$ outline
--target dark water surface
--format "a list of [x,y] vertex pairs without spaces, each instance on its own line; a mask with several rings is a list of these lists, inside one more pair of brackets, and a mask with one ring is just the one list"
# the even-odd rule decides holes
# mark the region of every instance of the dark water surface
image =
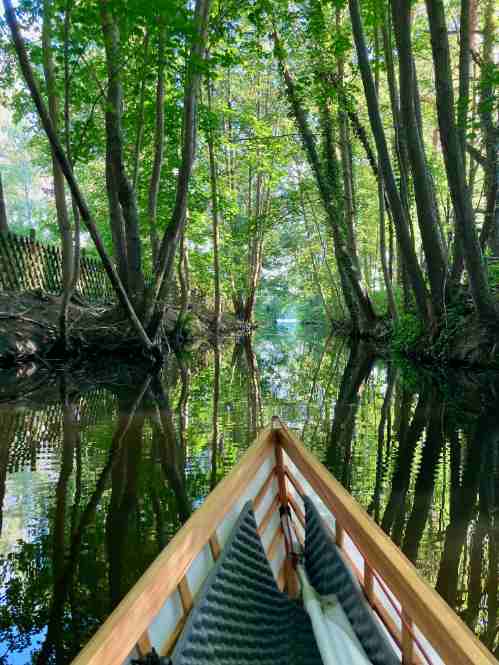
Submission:
[[497,654],[499,642],[498,576],[499,526],[499,376],[484,374],[438,384],[409,367],[387,366],[359,347],[350,349],[341,341],[323,338],[319,332],[284,326],[239,343],[228,342],[220,350],[202,349],[183,359],[170,358],[160,381],[129,371],[108,369],[105,378],[43,377],[27,396],[15,403],[5,403],[6,389],[0,391],[0,664],[68,663],[191,513],[246,449],[257,431],[275,413],[297,430],[306,443],[369,512],[486,645]]

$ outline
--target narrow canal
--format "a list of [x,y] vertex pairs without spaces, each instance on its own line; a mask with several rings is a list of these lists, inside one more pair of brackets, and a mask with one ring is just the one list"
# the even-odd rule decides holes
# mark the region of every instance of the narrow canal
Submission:
[[[203,347],[180,359],[171,357],[159,381],[126,368],[103,368],[93,376],[3,375],[0,387],[0,664],[68,663],[215,484],[232,467],[262,425],[275,413],[288,423],[366,509],[485,644],[497,654],[499,647],[499,514],[499,375],[483,373],[446,381],[424,376],[413,367],[382,363],[361,346],[349,348],[344,342],[323,337],[316,329],[282,325],[272,330],[259,331],[254,340],[232,341],[217,350]],[[11,400],[16,389],[29,384],[30,389],[21,399]]]

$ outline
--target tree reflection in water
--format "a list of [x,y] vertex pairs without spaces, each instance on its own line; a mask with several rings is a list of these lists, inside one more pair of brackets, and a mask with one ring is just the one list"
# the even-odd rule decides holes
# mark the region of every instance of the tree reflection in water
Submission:
[[382,365],[362,343],[348,348],[338,340],[313,338],[299,331],[293,335],[260,334],[253,345],[249,338],[212,349],[201,349],[190,357],[170,358],[160,378],[132,374],[82,392],[70,377],[59,378],[59,399],[46,404],[38,397],[0,406],[0,562],[2,578],[0,614],[1,662],[68,663],[200,502],[246,449],[258,429],[276,413],[297,429],[314,452],[346,486],[491,650],[498,651],[498,532],[499,412],[495,400],[495,377],[484,377],[481,384],[452,391],[401,367]]

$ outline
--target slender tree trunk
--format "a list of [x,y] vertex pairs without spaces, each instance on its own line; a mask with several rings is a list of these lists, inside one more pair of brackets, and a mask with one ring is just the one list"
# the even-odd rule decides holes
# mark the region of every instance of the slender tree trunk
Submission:
[[380,256],[384,281],[387,295],[388,310],[393,321],[396,321],[398,317],[392,282],[390,277],[387,259],[386,237],[385,226],[385,206],[383,185],[381,179],[378,182],[378,195],[379,217],[379,244]]
[[6,207],[6,203],[4,193],[3,183],[2,179],[2,175],[0,172],[0,233],[5,234],[9,231],[7,214]]
[[465,176],[464,165],[464,157],[461,149],[459,133],[455,118],[454,95],[447,27],[443,0],[426,0],[426,4],[430,27],[432,49],[436,86],[437,108],[441,141],[447,177],[452,199],[456,226],[459,230],[462,241],[464,259],[469,278],[471,292],[478,316],[486,323],[497,322],[498,313],[490,291],[475,228],[473,207]]
[[412,51],[411,34],[411,6],[404,0],[392,0],[392,12],[399,55],[401,108],[407,140],[409,158],[412,171],[419,225],[426,262],[434,312],[438,315],[443,311],[446,267],[443,251],[440,240],[436,201],[426,158],[423,139],[416,113],[416,106],[419,106],[419,97],[417,93],[416,74]]
[[388,151],[383,125],[381,120],[376,92],[362,26],[358,0],[349,0],[350,13],[357,53],[368,109],[371,127],[377,147],[379,168],[382,174],[392,213],[400,249],[403,256],[404,265],[407,271],[415,297],[419,315],[424,324],[429,322],[428,301],[428,294],[410,236],[407,212],[402,204],[397,188]]
[[[382,177],[376,165],[376,172],[378,188],[379,231],[379,247],[382,270],[387,297],[388,311],[393,322],[397,320],[397,309],[393,291],[393,287],[387,261],[386,233],[385,224],[385,214],[386,206],[385,202],[386,196],[383,185]],[[379,30],[376,28],[375,41],[376,57],[379,57],[380,51]],[[375,72],[375,86],[376,94],[379,98],[379,85],[380,81],[379,71],[378,67]],[[371,162],[375,162],[373,154]]]
[[109,147],[106,147],[106,162],[105,166],[106,180],[106,188],[108,200],[109,212],[109,220],[115,260],[118,273],[126,291],[129,292],[129,275],[127,246],[125,232],[125,225],[121,205],[119,199]]
[[499,220],[499,127],[496,113],[496,121],[494,125],[493,110],[494,91],[492,79],[492,74],[494,66],[494,45],[497,39],[497,19],[494,13],[496,6],[495,0],[487,0],[484,13],[483,50],[480,86],[481,90],[480,109],[480,117],[486,153],[485,180],[486,209],[481,238],[482,249],[488,243],[493,255],[499,255],[499,229],[497,225]]
[[148,211],[150,238],[153,261],[155,267],[158,256],[159,244],[157,229],[157,215],[158,199],[163,161],[164,147],[165,125],[164,104],[165,106],[165,53],[166,29],[162,24],[160,28],[158,44],[158,65],[156,95],[156,110],[154,147],[154,157],[149,188],[148,205]]
[[180,301],[180,311],[179,318],[182,318],[187,312],[190,300],[190,290],[189,269],[188,252],[185,234],[185,228],[180,240],[178,267],[178,270],[181,294]]
[[[147,77],[147,73],[149,50],[149,31],[146,30],[143,41],[143,60],[142,69],[140,75],[140,88],[138,108],[137,128],[133,156],[132,183],[132,187],[135,192],[137,191],[140,160],[140,156],[142,148],[144,132],[144,118],[145,96]],[[160,33],[160,41],[162,36]]]
[[[349,133],[348,112],[344,109],[342,104],[339,104],[338,112],[339,134],[341,162],[343,181],[345,221],[346,225],[346,242],[348,251],[352,259],[356,271],[360,274],[360,265],[357,252],[354,229],[355,217],[355,208],[353,166],[351,150],[351,138]],[[343,88],[344,68],[344,58],[338,58],[338,78],[341,89]],[[341,27],[340,20],[340,11],[336,10],[336,24],[338,31]]]
[[[466,170],[466,129],[469,106],[469,99],[471,56],[471,30],[470,17],[471,5],[476,0],[461,0],[460,29],[459,72],[459,94],[457,114],[457,122],[460,136],[461,150],[463,157],[464,167]],[[455,226],[455,230],[453,260],[451,272],[451,285],[457,285],[460,283],[464,265],[463,247],[461,234],[458,226]]]
[[136,307],[140,304],[144,289],[144,281],[141,262],[141,246],[139,218],[135,192],[125,170],[123,143],[122,116],[123,96],[121,77],[121,61],[120,36],[117,23],[111,9],[110,0],[100,0],[99,5],[106,57],[108,80],[106,111],[106,135],[108,154],[112,176],[110,180],[110,186],[117,189],[116,194],[119,200],[125,225],[128,266],[128,284],[129,294]]
[[[70,106],[71,79],[70,74],[69,51],[71,19],[71,14],[73,7],[73,0],[67,0],[65,9],[64,20],[64,131],[66,152],[70,166],[73,170],[74,165],[71,147],[71,129]],[[80,256],[81,252],[80,243],[80,215],[76,201],[73,195],[71,194],[72,209],[74,226],[73,241],[73,270],[71,292],[75,291],[80,275]]]
[[149,298],[145,320],[153,338],[161,327],[165,310],[162,302],[162,298],[172,277],[175,255],[178,243],[185,224],[187,203],[188,187],[195,156],[197,120],[196,113],[198,92],[201,76],[198,63],[203,60],[207,35],[209,12],[211,0],[196,0],[194,16],[195,34],[192,45],[187,70],[184,95],[183,124],[182,158],[177,180],[176,197],[171,219],[163,237],[159,252],[156,270],[155,283]]
[[[61,238],[62,250],[62,278],[63,292],[59,319],[60,339],[64,353],[67,346],[67,321],[69,304],[73,282],[74,257],[73,252],[73,241],[65,195],[64,176],[53,150],[52,151],[52,166],[55,201],[58,225]],[[54,131],[58,134],[59,116],[59,100],[57,90],[52,45],[52,31],[51,22],[52,8],[50,0],[44,0],[43,5],[42,45],[44,72],[47,94],[49,114]]]
[[3,0],[5,11],[5,17],[10,29],[23,76],[26,82],[35,105],[43,127],[51,146],[60,165],[68,185],[77,203],[83,221],[88,230],[118,298],[143,344],[147,350],[151,350],[153,346],[128,298],[125,290],[104,247],[92,215],[75,179],[69,162],[53,127],[49,114],[38,89],[31,66],[29,62],[24,41],[22,37],[12,4],[12,0]]
[[[221,316],[221,300],[220,277],[219,244],[219,214],[218,187],[217,166],[215,157],[214,136],[212,125],[210,124],[207,136],[209,157],[210,173],[211,201],[212,224],[213,259],[214,281],[215,311],[214,325],[215,329],[215,335],[218,335]],[[207,78],[207,88],[208,110],[210,114],[210,123],[212,122],[212,96],[210,80]]]

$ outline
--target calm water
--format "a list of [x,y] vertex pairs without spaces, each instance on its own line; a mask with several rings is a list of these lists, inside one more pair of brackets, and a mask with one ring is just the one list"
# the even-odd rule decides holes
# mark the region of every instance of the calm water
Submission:
[[388,366],[374,359],[362,346],[350,350],[342,341],[323,338],[319,332],[282,325],[273,331],[259,332],[253,342],[227,343],[220,350],[200,349],[186,358],[169,360],[160,381],[122,369],[118,377],[109,368],[99,377],[31,377],[32,391],[14,404],[4,402],[15,381],[5,376],[0,395],[0,663],[14,665],[33,663],[68,663],[185,520],[248,446],[258,429],[274,414],[280,415],[355,496],[487,646],[497,653],[499,641],[498,576],[499,528],[499,376],[482,374],[445,382],[422,377],[413,367]]

